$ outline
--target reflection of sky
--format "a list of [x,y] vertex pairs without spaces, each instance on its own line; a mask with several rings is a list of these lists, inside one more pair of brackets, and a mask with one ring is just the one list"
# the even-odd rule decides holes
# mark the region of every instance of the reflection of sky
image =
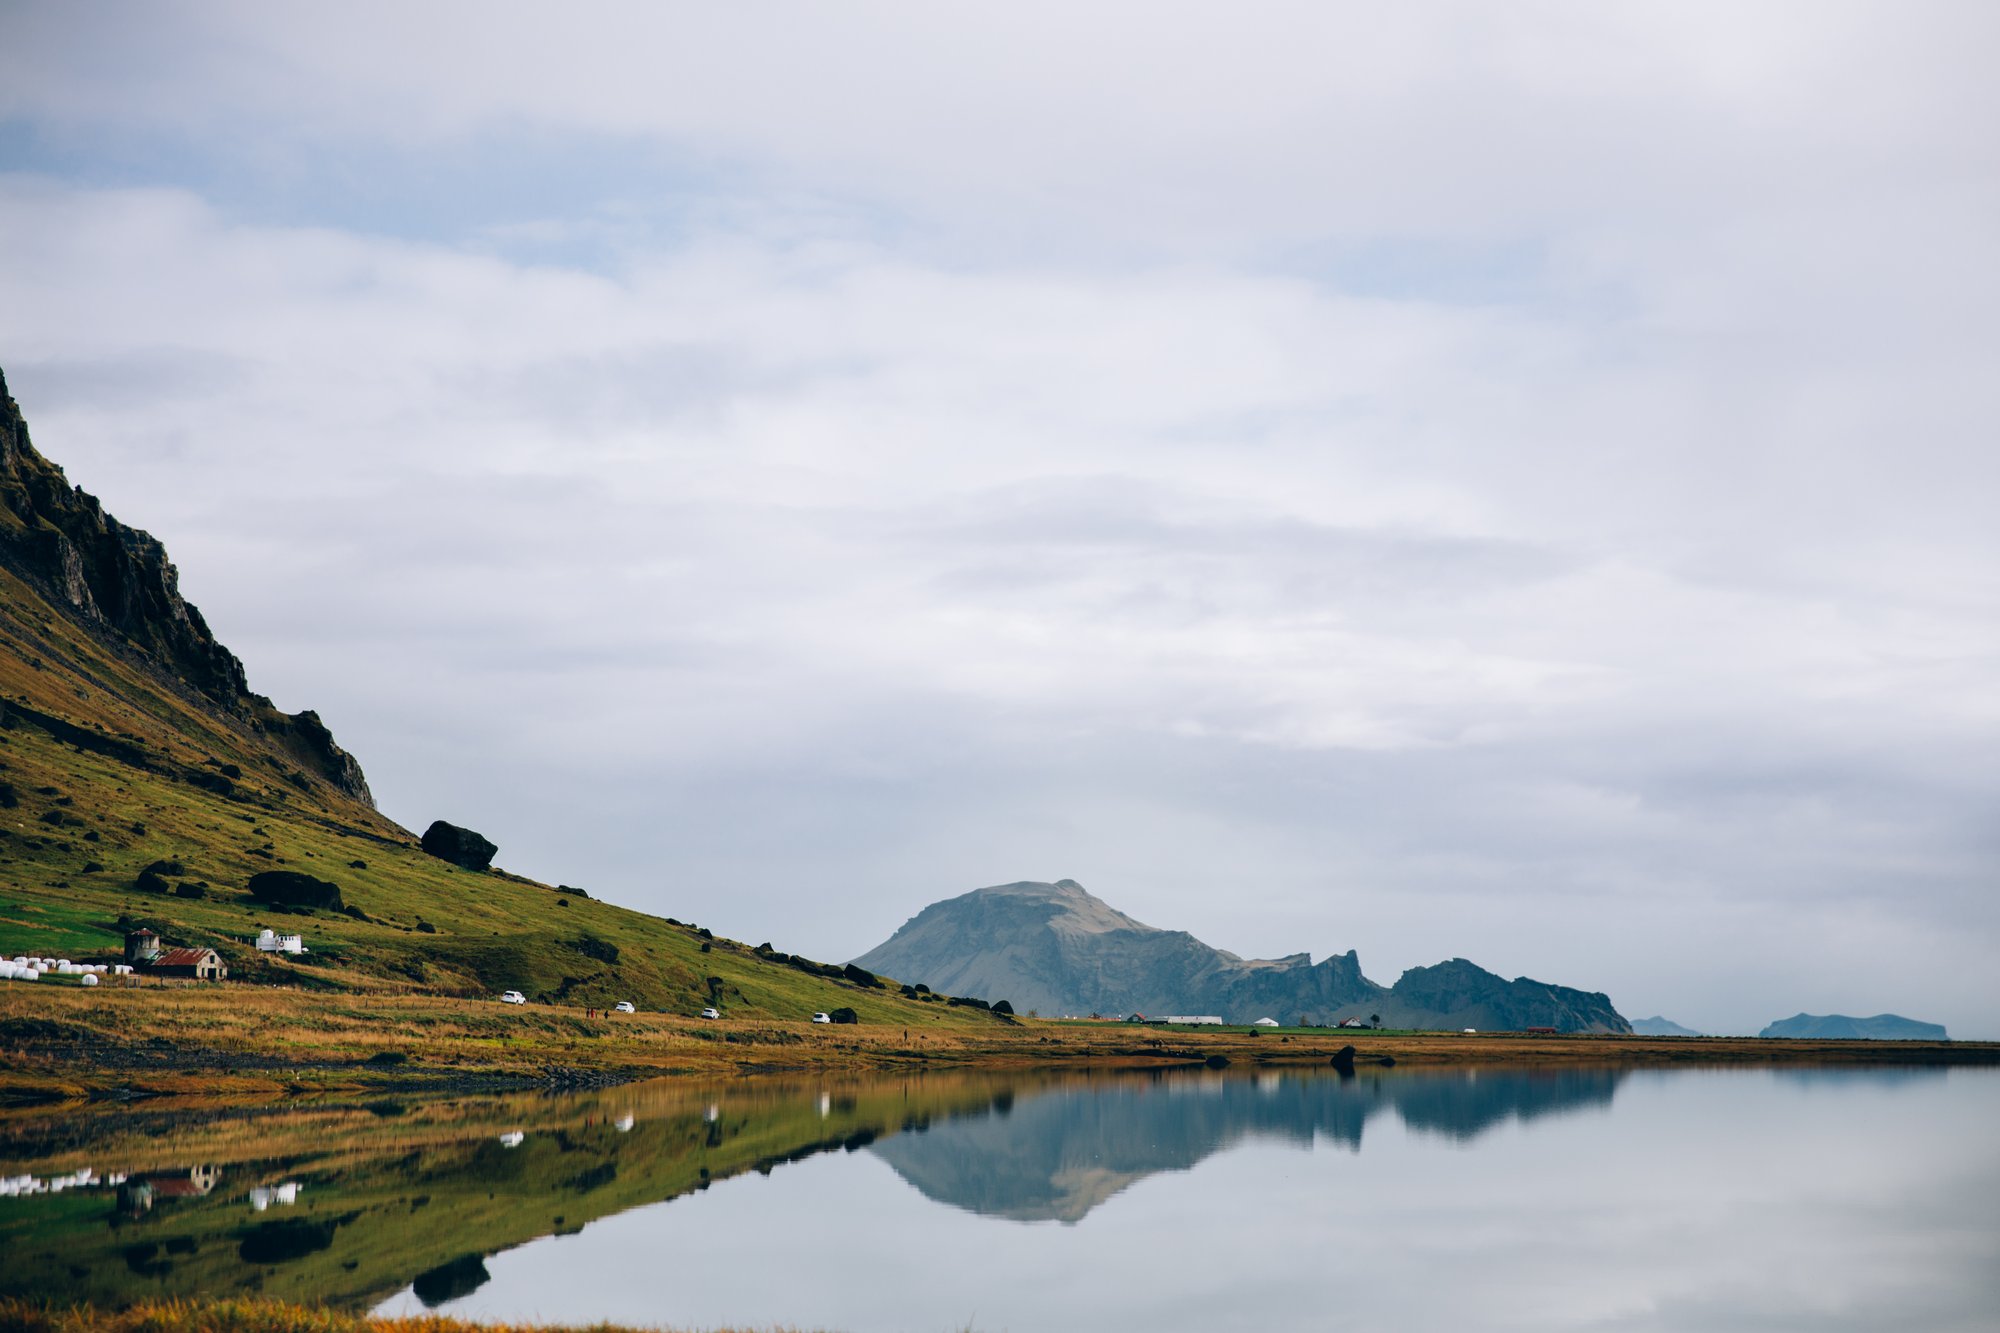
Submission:
[[[488,1258],[492,1281],[447,1310],[472,1317],[708,1325],[769,1323],[876,1330],[1266,1329],[1330,1323],[1383,1328],[1628,1328],[1632,1329],[1978,1327],[2000,1301],[2000,1148],[1989,1131],[2000,1111],[2000,1075],[1956,1070],[1947,1076],[1793,1078],[1764,1072],[1633,1074],[1604,1113],[1506,1121],[1469,1140],[1414,1132],[1397,1117],[1377,1117],[1360,1153],[1251,1137],[1189,1169],[1142,1178],[1071,1226],[1007,1222],[928,1202],[871,1153],[825,1154]],[[383,1309],[420,1310],[407,1293]]]

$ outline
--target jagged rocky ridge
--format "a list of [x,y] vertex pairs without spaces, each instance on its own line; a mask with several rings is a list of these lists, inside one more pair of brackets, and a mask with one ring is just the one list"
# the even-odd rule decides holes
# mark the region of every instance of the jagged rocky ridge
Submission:
[[283,714],[265,697],[251,692],[240,660],[214,637],[198,609],[179,595],[177,571],[157,538],[121,523],[33,447],[25,419],[0,373],[0,563],[38,589],[49,601],[107,645],[137,656],[155,679],[204,699],[350,798],[374,805],[359,763],[339,746],[315,711]]
[[855,965],[947,993],[1009,999],[1016,1010],[1055,1014],[1214,1014],[1236,1023],[1269,1016],[1285,1023],[1328,1023],[1379,1015],[1385,1027],[1502,1030],[1544,1026],[1574,1032],[1630,1032],[1630,1026],[1605,996],[1518,977],[1511,982],[1460,958],[1408,971],[1391,987],[1365,978],[1354,950],[1316,963],[1305,952],[1271,960],[1246,960],[1182,932],[1157,929],[1125,916],[1068,879],[1053,883],[1021,882],[982,889],[928,906],[887,941],[855,960]]

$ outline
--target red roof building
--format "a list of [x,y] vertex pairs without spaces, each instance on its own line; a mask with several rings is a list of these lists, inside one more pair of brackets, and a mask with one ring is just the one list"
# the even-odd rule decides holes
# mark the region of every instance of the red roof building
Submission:
[[223,980],[226,976],[226,967],[215,950],[206,948],[177,948],[162,952],[147,969],[150,975],[190,977],[199,980]]

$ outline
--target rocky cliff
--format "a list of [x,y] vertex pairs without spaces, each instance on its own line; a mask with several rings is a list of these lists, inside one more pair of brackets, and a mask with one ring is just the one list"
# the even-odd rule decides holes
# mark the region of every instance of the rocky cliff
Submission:
[[267,698],[250,692],[241,661],[215,638],[198,609],[180,596],[177,572],[162,544],[149,534],[121,523],[33,447],[26,422],[0,371],[0,562],[100,641],[135,658],[161,683],[196,696],[241,723],[347,796],[374,804],[358,762],[338,745],[314,711],[283,714]]
[[1630,1031],[1606,996],[1519,978],[1510,982],[1461,959],[1409,971],[1391,988],[1366,979],[1353,950],[1314,962],[1305,952],[1267,961],[1244,959],[1179,931],[1162,930],[1137,921],[1089,894],[1072,879],[1052,883],[1020,882],[981,889],[928,906],[881,945],[854,961],[863,968],[943,992],[1009,1000],[1016,1010],[1055,1014],[1214,1014],[1236,1023],[1269,1016],[1284,1022],[1334,1023],[1343,1018],[1380,1016],[1386,1026],[1501,1029],[1547,1026],[1566,1031]]

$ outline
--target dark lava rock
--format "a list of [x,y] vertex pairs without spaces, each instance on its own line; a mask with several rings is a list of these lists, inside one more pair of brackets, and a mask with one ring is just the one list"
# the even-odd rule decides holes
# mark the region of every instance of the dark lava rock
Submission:
[[337,884],[295,871],[265,871],[252,876],[247,886],[252,896],[262,902],[297,907],[343,909],[341,894]]
[[858,1016],[852,1008],[843,1007],[829,1011],[829,1018],[833,1024],[858,1024]]
[[1351,1045],[1345,1045],[1331,1057],[1329,1063],[1338,1070],[1353,1071],[1357,1053],[1356,1048]]
[[851,963],[842,966],[841,974],[847,980],[861,986],[872,988],[883,988],[883,984],[876,975]]
[[1216,1054],[1208,1057],[1205,1063],[1208,1068],[1215,1069],[1221,1069],[1229,1066],[1230,1062],[1228,1057],[1220,1054]]
[[459,827],[438,819],[425,832],[421,841],[422,848],[426,853],[469,870],[481,871],[489,867],[498,846],[475,831]]

